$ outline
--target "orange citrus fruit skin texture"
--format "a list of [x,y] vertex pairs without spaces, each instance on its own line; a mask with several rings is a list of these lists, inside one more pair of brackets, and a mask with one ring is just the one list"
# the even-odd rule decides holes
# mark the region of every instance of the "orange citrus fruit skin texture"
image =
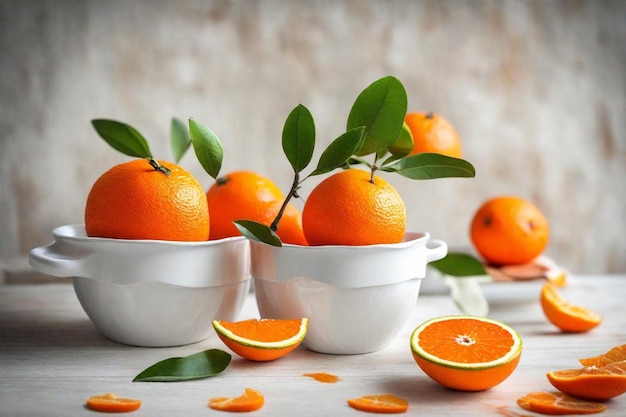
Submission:
[[585,367],[578,369],[558,370],[547,373],[547,377],[551,384],[560,391],[572,396],[584,399],[600,401],[605,401],[623,394],[626,390],[626,361],[622,361],[598,367],[595,366]]
[[361,397],[348,399],[347,402],[350,407],[362,411],[373,413],[389,414],[398,413],[405,413],[408,409],[408,405],[407,401],[400,397],[389,394],[375,394],[371,395],[366,395]]
[[586,332],[598,326],[602,321],[601,315],[587,308],[571,304],[561,296],[554,284],[547,283],[542,286],[540,298],[540,303],[546,317],[552,323],[564,332],[577,333]]
[[427,152],[437,153],[458,158],[462,158],[462,148],[460,139],[456,130],[453,125],[442,116],[431,112],[412,112],[405,115],[405,122],[409,128],[413,137],[414,147],[410,155]]
[[549,224],[542,212],[532,203],[522,198],[515,196],[499,196],[486,201],[475,213],[470,226],[470,238],[476,250],[488,263],[496,265],[505,265],[522,264],[531,261],[544,251],[549,241]]
[[[206,194],[210,215],[210,239],[212,240],[241,235],[232,222],[238,220],[250,220],[269,226],[277,215],[284,200],[284,195],[276,184],[266,177],[251,171],[235,171],[219,178],[209,189]],[[283,243],[302,245],[307,245],[302,228],[301,212],[289,202],[278,225],[277,233]]]
[[[215,321],[213,324],[218,336],[227,347],[240,356],[253,361],[272,361],[285,356],[297,348],[305,337],[308,326],[308,319],[249,319],[237,322]],[[243,338],[243,340],[235,340],[231,335],[222,330],[230,331],[234,335]],[[279,346],[268,346],[263,343],[276,343],[285,342]]]
[[[434,380],[442,385],[452,389],[464,391],[480,391],[488,389],[502,382],[510,376],[517,366],[521,357],[521,340],[515,331],[502,323],[491,320],[468,316],[452,316],[428,321],[416,328],[411,338],[411,347],[414,359],[423,371]],[[423,352],[435,356],[429,359]],[[441,360],[448,361],[448,363],[436,363]]]
[[302,221],[305,237],[310,245],[364,245],[397,243],[403,241],[406,225],[406,207],[398,192],[388,183],[377,175],[370,181],[371,174],[361,169],[347,169],[331,175],[317,185],[311,192],[305,203],[302,215]]
[[588,414],[598,413],[603,411],[607,408],[604,404],[580,399],[573,397],[561,392],[532,392],[518,399],[517,402],[520,407],[533,412],[550,415]]
[[236,397],[217,397],[209,399],[209,407],[215,410],[233,412],[249,412],[258,410],[264,405],[264,397],[262,393],[251,388],[245,388],[243,395]]
[[206,241],[209,236],[209,213],[204,190],[198,181],[188,172],[178,165],[163,161],[158,162],[172,171],[167,175],[154,169],[146,159],[138,159],[114,166],[99,177],[92,187],[87,198],[84,220],[87,236],[124,239],[148,239],[174,241]]
[[87,399],[86,404],[87,408],[95,411],[113,413],[119,413],[135,411],[142,405],[140,400],[119,397],[111,393],[107,393],[105,394],[93,396]]

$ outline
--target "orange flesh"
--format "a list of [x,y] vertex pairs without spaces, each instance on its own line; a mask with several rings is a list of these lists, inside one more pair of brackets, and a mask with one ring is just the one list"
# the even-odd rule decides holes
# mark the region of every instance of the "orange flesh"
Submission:
[[547,373],[547,378],[553,386],[563,392],[576,397],[600,401],[605,401],[623,394],[626,390],[626,361],[621,361],[600,367],[592,366],[579,369],[561,370]]
[[98,395],[90,397],[86,402],[87,407],[92,410],[102,412],[113,412],[118,413],[136,411],[141,405],[141,401],[133,399],[116,397],[116,394],[108,393],[106,394]]
[[580,363],[585,366],[604,366],[616,362],[626,361],[626,344],[618,346],[612,348],[607,352],[603,354],[596,356],[588,358],[584,358],[578,359]]
[[264,397],[260,392],[250,388],[246,388],[243,395],[238,397],[217,397],[209,400],[209,408],[216,410],[234,412],[246,412],[255,411],[261,408],[264,403]]
[[238,322],[229,322],[219,321],[222,326],[237,335],[249,339],[260,342],[276,342],[287,339],[294,336],[299,332],[301,324],[301,319],[287,320],[264,320],[250,319]]
[[319,373],[306,373],[302,375],[308,377],[309,377],[319,382],[326,383],[335,383],[339,381],[339,377],[335,375],[323,372]]
[[387,414],[392,413],[403,413],[407,411],[408,407],[408,403],[402,398],[389,394],[379,394],[375,395],[368,395],[361,397],[347,400],[349,406],[358,410],[374,413],[383,413]]
[[575,398],[561,392],[533,392],[522,397],[517,400],[518,405],[522,408],[539,413],[551,415],[580,414],[589,414],[598,413],[604,411],[606,407],[604,404],[584,400]]
[[514,343],[509,333],[497,325],[481,322],[479,328],[468,331],[468,324],[474,320],[466,319],[461,319],[452,321],[433,323],[421,332],[419,343],[424,350],[442,359],[462,363],[474,363],[487,362],[499,359],[510,350]]

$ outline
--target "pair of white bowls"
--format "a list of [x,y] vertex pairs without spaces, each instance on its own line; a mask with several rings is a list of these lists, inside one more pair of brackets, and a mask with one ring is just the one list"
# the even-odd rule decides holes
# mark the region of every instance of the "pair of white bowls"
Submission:
[[47,275],[73,278],[74,289],[83,308],[96,327],[107,337],[123,344],[154,347],[184,345],[204,340],[212,333],[212,320],[236,321],[254,276],[255,295],[261,318],[309,318],[309,329],[303,345],[314,351],[335,354],[358,354],[376,351],[387,345],[402,328],[415,305],[427,263],[443,258],[447,252],[446,243],[430,239],[428,233],[408,233],[402,243],[364,246],[300,246],[287,244],[279,248],[239,237],[203,242],[180,242],[92,238],[86,236],[83,225],[66,225],[53,230],[54,243],[31,250],[29,261],[33,268]]

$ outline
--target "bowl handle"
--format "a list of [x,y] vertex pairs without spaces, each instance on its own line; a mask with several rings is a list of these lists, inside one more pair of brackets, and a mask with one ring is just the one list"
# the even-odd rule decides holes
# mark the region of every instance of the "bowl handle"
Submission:
[[426,262],[427,264],[434,261],[439,260],[443,258],[447,255],[448,248],[446,243],[441,240],[434,239],[426,242]]
[[50,245],[35,248],[30,251],[28,262],[33,269],[45,274],[57,277],[68,277],[81,276],[82,271],[80,258],[74,258],[62,253],[55,251],[55,243],[48,244]]

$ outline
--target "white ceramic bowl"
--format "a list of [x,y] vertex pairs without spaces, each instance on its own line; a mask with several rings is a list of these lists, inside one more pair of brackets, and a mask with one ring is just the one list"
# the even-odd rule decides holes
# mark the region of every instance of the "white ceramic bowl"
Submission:
[[66,225],[53,230],[54,243],[31,250],[29,264],[42,273],[59,277],[73,277],[74,290],[83,308],[96,327],[106,336],[115,341],[130,345],[156,347],[190,344],[207,338],[212,332],[211,320],[236,320],[250,285],[250,244],[243,236],[204,242],[184,242],[96,238],[86,237],[83,225]]
[[428,233],[408,233],[402,243],[361,246],[301,246],[285,244],[282,248],[251,241],[252,271],[257,302],[261,316],[271,318],[309,318],[309,328],[303,344],[311,350],[323,353],[338,354],[358,354],[376,351],[386,346],[401,330],[415,305],[426,266],[430,262],[443,258],[447,252],[447,245],[441,240],[429,240]]

